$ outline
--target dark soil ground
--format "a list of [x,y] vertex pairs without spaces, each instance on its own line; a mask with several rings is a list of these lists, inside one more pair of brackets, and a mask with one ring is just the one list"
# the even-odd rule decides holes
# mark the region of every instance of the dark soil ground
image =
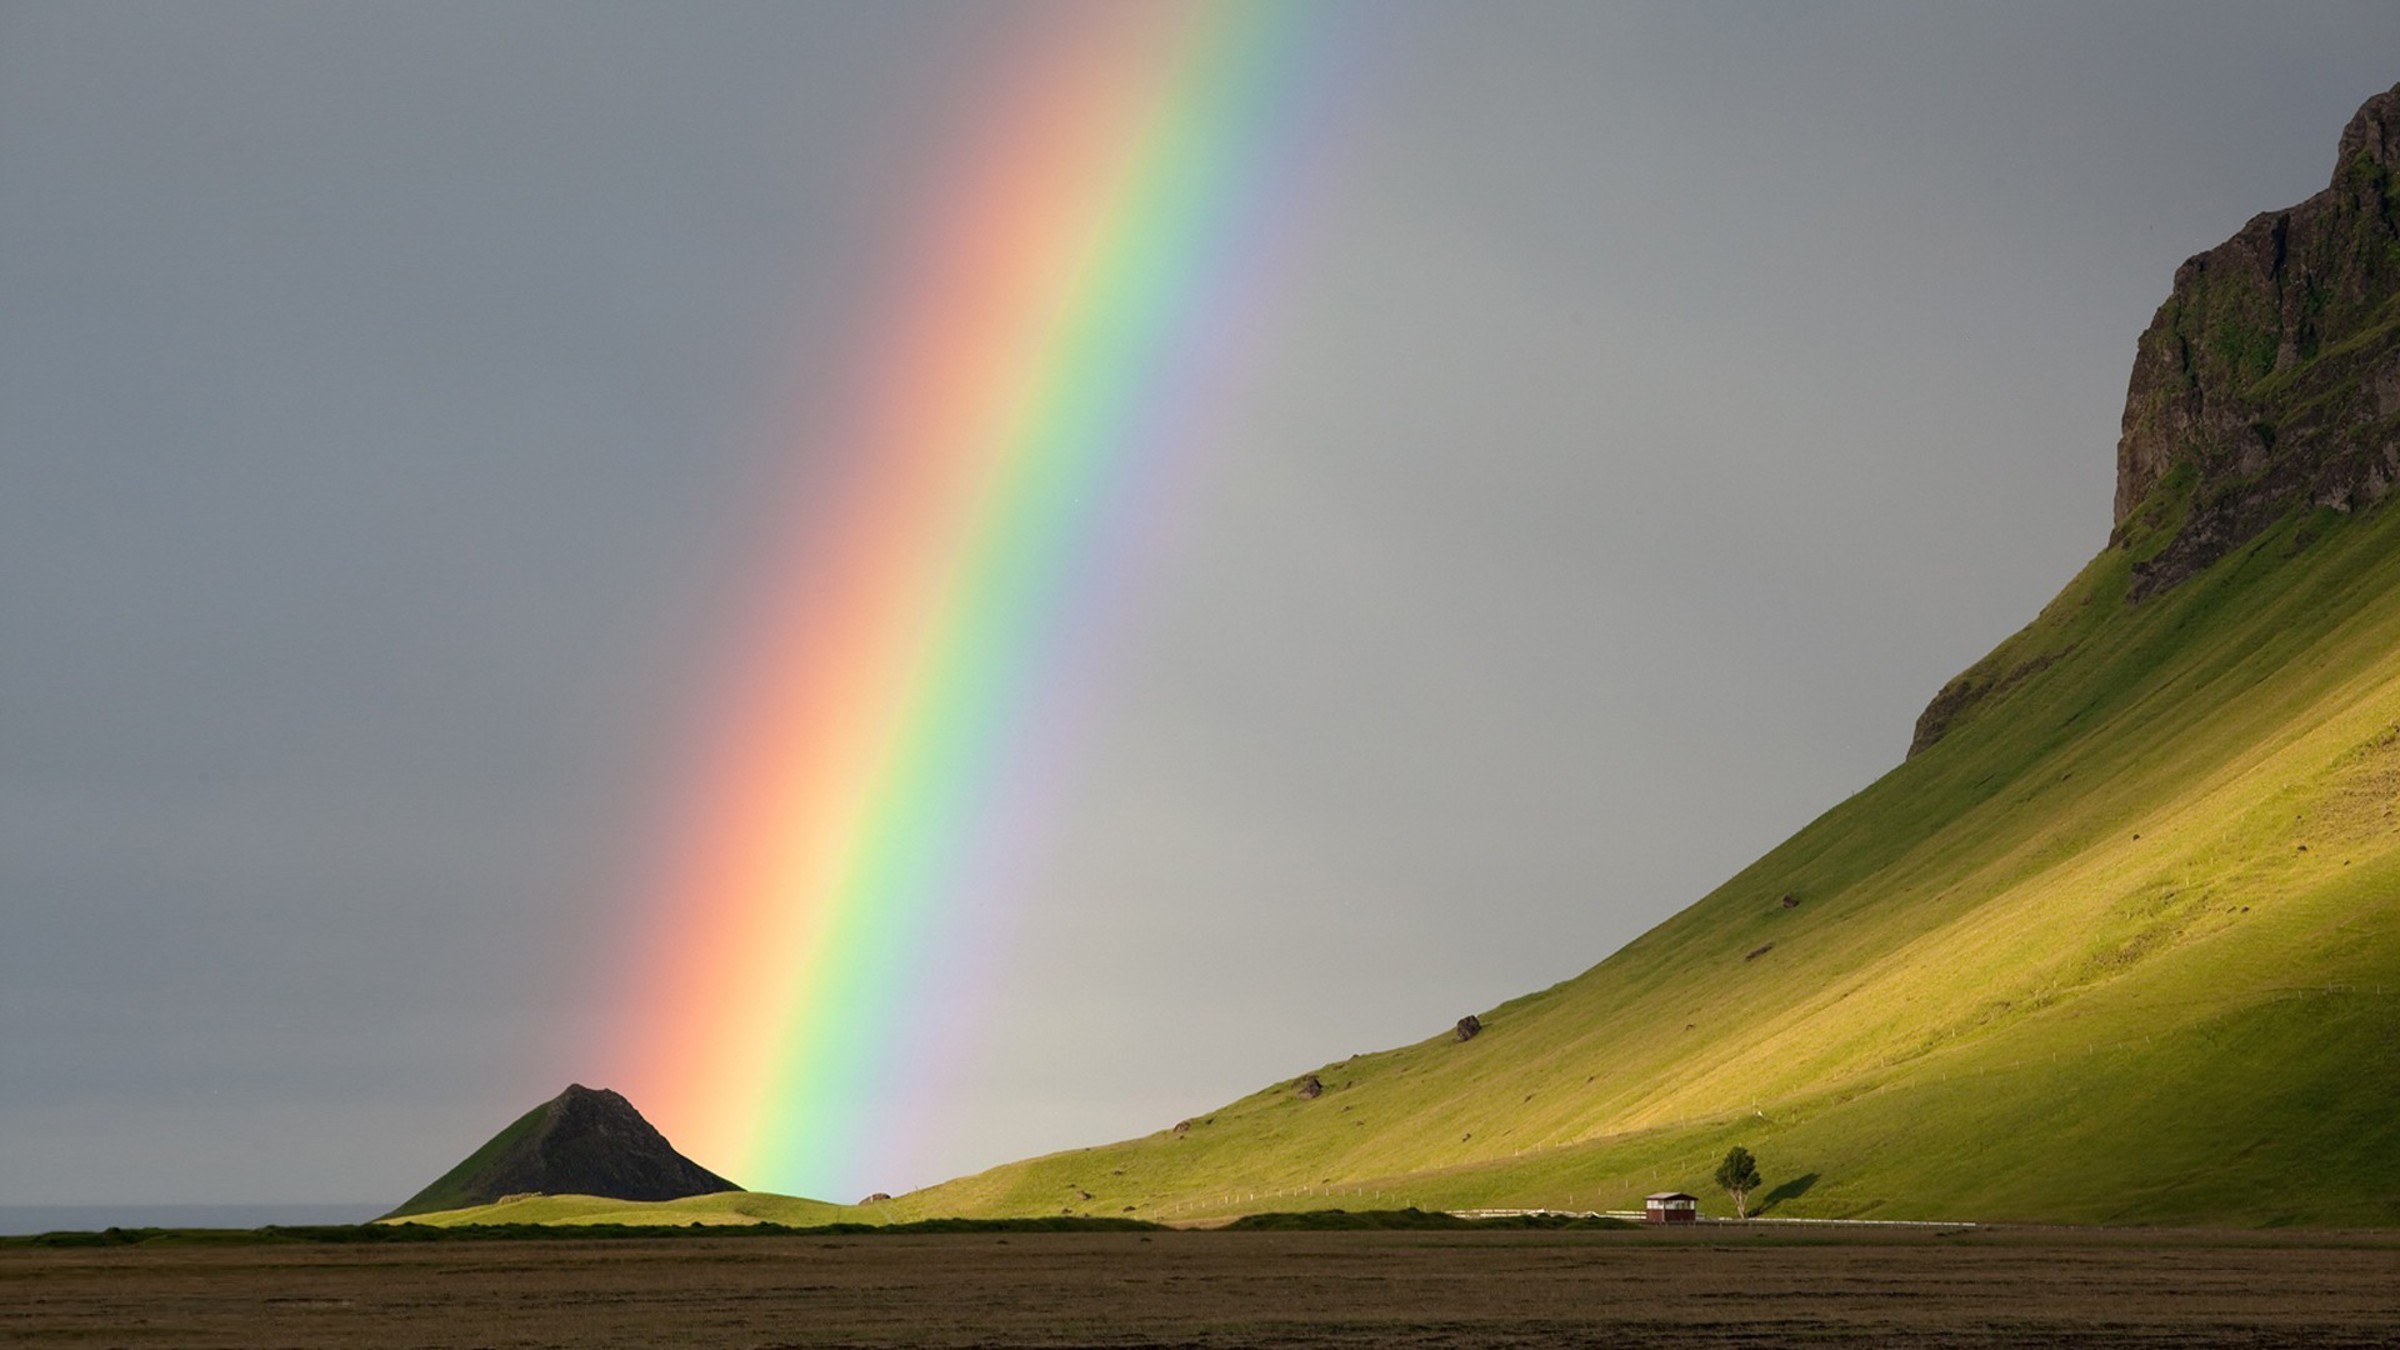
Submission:
[[165,1245],[107,1248],[0,1247],[0,1344],[19,1346],[317,1347],[918,1346],[1773,1346],[1841,1343],[1941,1347],[2092,1345],[2365,1347],[2400,1345],[2400,1233],[2167,1232],[2012,1229],[1814,1232],[1714,1224],[1702,1232],[1540,1233],[1301,1232],[709,1238],[440,1243],[417,1246]]

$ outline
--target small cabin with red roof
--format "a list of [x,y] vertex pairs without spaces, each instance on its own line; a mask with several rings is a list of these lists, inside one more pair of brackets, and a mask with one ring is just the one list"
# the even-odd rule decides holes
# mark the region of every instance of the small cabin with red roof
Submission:
[[1690,1223],[1698,1220],[1698,1197],[1683,1192],[1663,1192],[1647,1196],[1645,1203],[1645,1220],[1651,1223]]

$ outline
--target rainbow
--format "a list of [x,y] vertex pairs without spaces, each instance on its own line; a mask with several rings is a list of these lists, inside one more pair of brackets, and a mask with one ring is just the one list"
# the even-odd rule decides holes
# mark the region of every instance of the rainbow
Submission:
[[1288,234],[1327,89],[1323,7],[1266,0],[1194,6],[1102,4],[1034,33],[996,64],[999,87],[959,110],[976,129],[942,166],[887,270],[901,281],[881,305],[830,444],[801,446],[812,473],[725,678],[709,693],[711,727],[636,941],[634,1024],[618,1077],[684,1150],[755,1188],[838,1197],[905,1167],[958,1053],[929,1045],[973,1020],[953,991],[969,988],[1038,810],[1115,595],[1206,429],[1207,408],[1235,364],[1279,239]]

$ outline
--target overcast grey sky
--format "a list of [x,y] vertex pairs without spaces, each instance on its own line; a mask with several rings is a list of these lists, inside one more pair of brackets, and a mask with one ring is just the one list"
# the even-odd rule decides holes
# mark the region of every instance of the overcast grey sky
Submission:
[[[925,1150],[873,1185],[895,1191],[1019,1155],[1150,1130],[1328,1058],[1405,1041],[1589,966],[1893,764],[1938,684],[2029,618],[2106,536],[2116,423],[2134,342],[2183,258],[2324,185],[2343,120],[2400,74],[2400,9],[2385,5],[1474,5],[1363,7],[1343,23],[1385,54],[1365,69],[1248,384],[1150,560],[994,989],[983,1051]],[[0,26],[0,1203],[398,1200],[573,1076],[606,993],[594,986],[700,663],[746,551],[747,495],[780,472],[777,412],[816,393],[857,329],[860,267],[942,130],[927,112],[1029,9],[1000,5],[8,5]]]

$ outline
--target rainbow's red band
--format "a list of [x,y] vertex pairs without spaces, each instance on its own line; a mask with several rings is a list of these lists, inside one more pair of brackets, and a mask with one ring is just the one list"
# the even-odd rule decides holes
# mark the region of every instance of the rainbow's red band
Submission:
[[1315,7],[1272,0],[1185,6],[1093,6],[1073,26],[1031,35],[1001,94],[985,101],[908,259],[834,460],[848,476],[803,509],[773,606],[752,618],[754,636],[672,851],[676,862],[640,941],[639,1034],[616,1076],[685,1150],[756,1188],[839,1196],[891,1164],[893,1130],[931,1104],[908,1010],[944,997],[927,979],[962,911],[992,903],[994,837],[1031,769],[1047,697],[1091,615],[1092,578],[1119,563],[1153,474],[1197,439],[1193,395],[1220,365],[1236,298],[1289,173]]

